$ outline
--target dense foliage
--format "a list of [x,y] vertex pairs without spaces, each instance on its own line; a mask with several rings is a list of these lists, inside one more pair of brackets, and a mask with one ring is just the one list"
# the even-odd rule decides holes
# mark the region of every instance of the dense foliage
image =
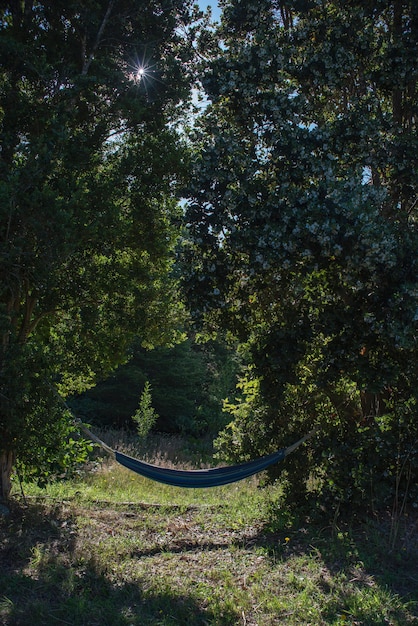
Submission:
[[129,351],[130,359],[108,377],[80,396],[71,399],[70,403],[76,414],[88,422],[99,426],[128,429],[133,427],[132,417],[137,409],[140,396],[149,382],[150,404],[158,416],[154,429],[160,432],[180,434],[195,437],[206,435],[214,437],[228,420],[222,409],[224,398],[234,390],[239,365],[235,350],[226,346],[224,342],[207,342],[200,344],[190,338],[171,347],[161,346],[148,350],[135,341]]
[[178,216],[177,191],[184,172],[184,148],[175,129],[179,114],[178,105],[189,98],[192,50],[187,32],[190,4],[187,0],[141,2],[104,0],[83,2],[27,0],[1,3],[0,16],[0,134],[0,217],[2,234],[0,252],[0,328],[2,340],[0,356],[0,452],[3,478],[0,493],[6,493],[11,464],[17,457],[22,467],[43,477],[64,458],[63,443],[71,427],[53,387],[63,396],[85,389],[125,357],[125,350],[134,335],[150,345],[172,341],[179,318],[175,285],[170,275],[176,231],[173,225]]
[[319,427],[310,450],[292,457],[285,469],[292,482],[292,500],[317,485],[326,499],[337,503],[355,500],[363,504],[417,503],[418,461],[417,378],[418,269],[417,194],[418,181],[417,86],[418,5],[414,2],[370,0],[366,2],[334,0],[255,1],[225,0],[217,55],[202,67],[202,82],[210,102],[195,131],[196,152],[188,213],[191,242],[187,251],[189,296],[196,318],[203,319],[208,330],[226,326],[244,343],[249,365],[241,384],[243,398],[227,404],[235,419],[221,438],[221,446],[233,458],[243,458],[275,448],[314,425]]

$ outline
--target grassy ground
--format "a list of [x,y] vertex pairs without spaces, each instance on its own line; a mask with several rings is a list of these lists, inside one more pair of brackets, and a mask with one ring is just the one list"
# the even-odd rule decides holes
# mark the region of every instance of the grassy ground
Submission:
[[[418,624],[418,557],[417,520],[404,519],[395,548],[390,541],[390,519],[349,526],[298,522],[279,509],[280,493],[278,487],[258,488],[255,480],[210,490],[181,490],[152,483],[112,463],[107,462],[75,480],[53,485],[44,491],[26,487],[27,504],[20,498],[17,486],[10,516],[0,519],[0,625],[138,626],[257,625],[332,625],[397,626]],[[167,453],[153,452],[160,462],[168,463],[178,455],[175,447]]]

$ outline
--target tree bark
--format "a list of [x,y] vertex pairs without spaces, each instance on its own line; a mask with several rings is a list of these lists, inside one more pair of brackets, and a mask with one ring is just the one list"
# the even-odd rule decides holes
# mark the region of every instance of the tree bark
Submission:
[[14,463],[14,453],[11,451],[2,450],[0,453],[0,502],[5,502],[9,499],[11,488],[11,475]]

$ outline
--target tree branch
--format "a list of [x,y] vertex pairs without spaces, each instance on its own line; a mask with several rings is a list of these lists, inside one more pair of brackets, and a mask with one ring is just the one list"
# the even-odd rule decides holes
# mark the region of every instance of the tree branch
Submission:
[[99,45],[105,28],[110,16],[114,4],[114,0],[110,0],[104,17],[101,24],[97,34],[96,39],[90,54],[86,60],[86,45],[84,41],[83,48],[83,54],[84,62],[82,72],[81,71],[82,76],[87,75],[89,69]]

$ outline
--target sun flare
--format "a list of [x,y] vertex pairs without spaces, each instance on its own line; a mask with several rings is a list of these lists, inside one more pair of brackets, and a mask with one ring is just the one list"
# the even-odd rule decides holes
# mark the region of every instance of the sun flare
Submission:
[[151,76],[152,72],[151,68],[146,65],[139,64],[133,68],[133,72],[130,73],[130,78],[136,83],[146,82]]
[[141,55],[137,55],[131,59],[127,68],[127,76],[130,82],[138,88],[140,88],[140,93],[145,93],[147,98],[149,97],[151,92],[156,89],[156,83],[161,82],[157,68],[156,62],[148,55],[145,52]]

